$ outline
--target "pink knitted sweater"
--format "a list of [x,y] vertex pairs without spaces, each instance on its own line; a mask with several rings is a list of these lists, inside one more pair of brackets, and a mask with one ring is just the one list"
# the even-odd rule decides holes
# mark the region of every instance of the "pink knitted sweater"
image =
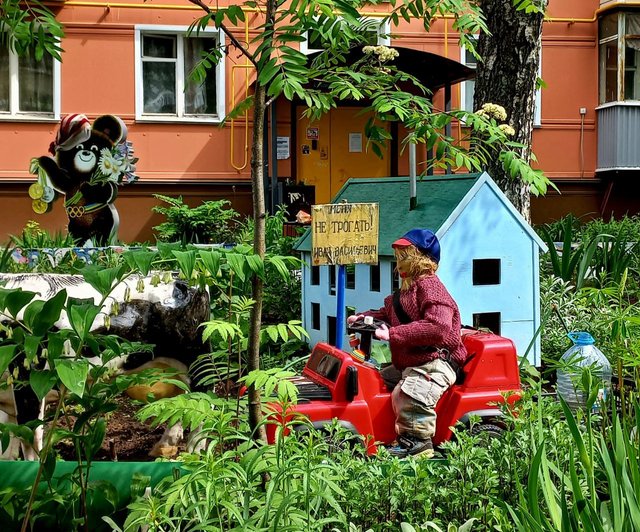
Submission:
[[452,358],[459,364],[463,364],[468,354],[461,340],[461,320],[458,307],[445,287],[436,275],[416,279],[407,290],[401,292],[400,301],[405,312],[412,321],[407,324],[401,324],[393,307],[393,295],[386,296],[383,307],[377,311],[372,310],[364,313],[389,324],[390,346],[394,366],[400,370],[410,367],[421,365],[442,356],[437,352],[423,347],[444,348],[448,350]]

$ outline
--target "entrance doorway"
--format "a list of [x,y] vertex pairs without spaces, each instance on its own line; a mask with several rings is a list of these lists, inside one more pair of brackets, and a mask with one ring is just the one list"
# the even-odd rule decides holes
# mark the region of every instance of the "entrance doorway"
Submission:
[[305,108],[300,106],[296,108],[297,129],[296,140],[297,179],[305,184],[315,187],[315,204],[329,203],[348,179],[354,177],[388,177],[390,170],[389,142],[384,147],[382,160],[371,149],[367,149],[365,126],[370,114],[362,114],[362,108],[343,108],[333,109],[314,122],[302,117]]

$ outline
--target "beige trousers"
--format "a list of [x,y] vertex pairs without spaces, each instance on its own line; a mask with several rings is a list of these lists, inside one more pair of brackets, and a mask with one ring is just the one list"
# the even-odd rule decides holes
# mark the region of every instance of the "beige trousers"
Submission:
[[398,435],[410,436],[422,440],[430,439],[435,434],[436,424],[436,417],[435,406],[442,395],[456,380],[455,372],[449,364],[441,359],[437,359],[420,366],[406,368],[402,373],[393,366],[389,366],[381,371],[381,376],[389,388],[393,387],[392,398],[392,406],[396,417],[395,430]]

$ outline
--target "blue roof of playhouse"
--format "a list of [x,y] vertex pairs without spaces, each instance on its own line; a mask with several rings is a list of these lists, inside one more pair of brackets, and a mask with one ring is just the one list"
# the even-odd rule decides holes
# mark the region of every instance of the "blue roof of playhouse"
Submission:
[[[416,185],[417,197],[417,207],[409,211],[410,177],[370,178],[350,178],[333,199],[332,203],[348,202],[353,203],[379,203],[379,255],[384,256],[392,255],[391,244],[400,236],[415,227],[430,228],[441,238],[482,185],[488,185],[494,189],[498,198],[542,249],[546,251],[546,246],[486,172],[482,173],[428,176],[417,179]],[[295,245],[295,249],[302,251],[311,251],[311,232],[309,228]]]

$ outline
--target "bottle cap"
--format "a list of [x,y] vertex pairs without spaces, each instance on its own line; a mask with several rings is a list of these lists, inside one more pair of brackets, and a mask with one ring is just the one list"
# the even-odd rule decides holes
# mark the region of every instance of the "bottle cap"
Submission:
[[569,332],[567,335],[572,341],[575,345],[591,345],[595,344],[595,340],[589,333],[585,332]]

